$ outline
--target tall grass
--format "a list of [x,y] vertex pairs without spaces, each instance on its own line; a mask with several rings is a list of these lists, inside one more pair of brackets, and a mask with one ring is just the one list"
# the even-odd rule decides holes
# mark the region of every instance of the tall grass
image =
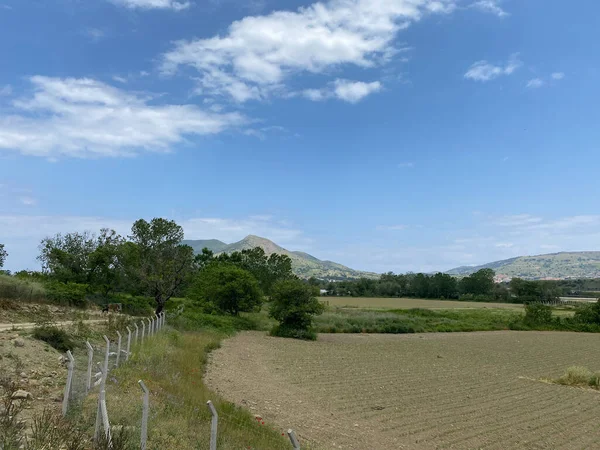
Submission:
[[42,283],[33,281],[23,280],[11,276],[0,274],[0,299],[11,300],[17,300],[34,302],[38,301],[42,301],[46,299],[46,294],[45,289]]
[[[139,379],[143,380],[151,392],[148,449],[208,449],[211,416],[205,402],[212,400],[219,414],[219,439],[218,446],[219,450],[258,449],[267,450],[290,449],[290,443],[277,431],[259,422],[247,411],[225,401],[206,387],[203,381],[204,368],[208,352],[218,347],[224,335],[216,332],[182,333],[171,331],[156,336],[146,341],[141,349],[135,349],[134,355],[127,364],[111,372],[107,386],[107,403],[109,416],[112,424],[129,428],[138,427],[141,419],[141,391],[138,384]],[[89,427],[93,426],[96,409],[95,399],[89,396],[80,413],[74,420],[83,418]]]

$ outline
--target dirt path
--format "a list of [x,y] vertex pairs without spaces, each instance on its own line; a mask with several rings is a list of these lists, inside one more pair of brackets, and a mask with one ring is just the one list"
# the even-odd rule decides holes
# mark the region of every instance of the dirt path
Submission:
[[[0,324],[0,332],[25,330],[35,328],[38,324],[30,322],[31,323],[6,323]],[[74,325],[78,321],[64,321],[60,322],[54,322],[53,324],[61,327]],[[106,319],[96,319],[92,320],[84,320],[83,322],[86,324],[90,324],[101,323],[106,322]]]
[[597,391],[560,386],[536,381],[543,377],[558,378],[569,366],[582,365],[594,370],[600,369],[597,357],[600,335],[583,333],[537,332],[440,333],[404,335],[321,335],[316,343],[269,337],[259,332],[245,332],[223,342],[222,347],[212,353],[206,377],[208,385],[229,400],[246,407],[277,426],[294,428],[305,442],[316,442],[319,449],[479,449],[504,450],[509,448],[534,450],[600,448],[600,434],[597,427],[597,413],[600,397]]

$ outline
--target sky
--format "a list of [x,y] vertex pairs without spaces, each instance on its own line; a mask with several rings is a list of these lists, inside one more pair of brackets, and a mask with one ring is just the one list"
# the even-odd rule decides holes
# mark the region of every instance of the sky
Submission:
[[582,0],[574,4],[545,0],[331,0],[314,3],[293,0],[0,0],[0,241],[9,253],[6,270],[37,269],[38,242],[47,235],[111,227],[125,236],[136,218],[168,217],[183,226],[187,239],[219,239],[231,244],[249,234],[264,236],[291,250],[300,250],[359,269],[379,272],[436,271],[524,255],[600,249],[600,107],[599,2]]

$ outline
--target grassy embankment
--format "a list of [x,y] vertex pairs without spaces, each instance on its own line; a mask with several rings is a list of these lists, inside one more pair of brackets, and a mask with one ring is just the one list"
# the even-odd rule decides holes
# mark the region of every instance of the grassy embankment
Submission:
[[[171,330],[148,340],[141,349],[137,349],[129,363],[111,372],[107,386],[107,404],[111,424],[138,428],[141,420],[141,391],[137,380],[142,379],[151,391],[148,449],[208,449],[211,417],[206,402],[211,399],[219,414],[219,449],[289,449],[290,445],[282,435],[282,431],[277,431],[259,421],[249,412],[223,400],[203,384],[202,378],[208,352],[218,347],[224,334],[211,331],[181,333]],[[96,411],[96,399],[91,395],[75,414],[92,432]],[[139,430],[127,445],[122,448],[139,448]]]

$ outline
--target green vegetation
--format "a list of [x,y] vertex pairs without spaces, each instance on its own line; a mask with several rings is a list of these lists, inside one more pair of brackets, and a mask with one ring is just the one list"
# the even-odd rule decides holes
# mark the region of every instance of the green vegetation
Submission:
[[34,338],[45,342],[54,348],[62,352],[66,352],[68,350],[73,350],[74,346],[74,343],[69,333],[58,327],[46,324],[34,329],[32,335]]
[[23,280],[16,277],[2,274],[0,274],[0,299],[9,300],[17,300],[31,302],[43,302],[46,298],[46,292],[42,283],[34,281]]
[[600,252],[563,252],[559,253],[531,256],[525,256],[494,262],[480,266],[472,267],[465,266],[450,270],[447,274],[463,276],[471,274],[481,269],[492,269],[499,273],[512,277],[531,279],[552,278],[600,278]]
[[598,372],[594,373],[585,367],[573,366],[568,368],[564,375],[553,382],[563,385],[583,387],[591,387],[595,389],[600,389],[600,373]]
[[540,303],[532,303],[525,306],[525,312],[524,323],[531,325],[539,325],[550,324],[553,320],[551,307]]
[[271,297],[271,303],[269,312],[269,316],[277,320],[280,323],[272,329],[271,334],[275,336],[288,337],[311,340],[316,340],[316,335],[312,327],[313,317],[322,313],[324,309],[323,304],[317,299],[318,289],[303,282],[297,279],[291,280],[282,280],[275,284]]
[[211,263],[199,273],[192,286],[188,291],[188,297],[199,304],[208,313],[216,312],[234,315],[238,316],[240,312],[248,312],[260,309],[262,302],[262,294],[256,278],[248,271],[228,263]]
[[[202,379],[208,352],[219,347],[223,334],[207,332],[182,334],[172,331],[156,336],[135,352],[129,363],[110,373],[119,382],[107,384],[107,396],[110,400],[108,407],[111,422],[125,427],[138,425],[141,419],[140,391],[137,381],[142,378],[152,393],[148,441],[149,448],[190,450],[208,449],[210,432],[210,414],[205,405],[208,400],[212,401],[219,413],[218,449],[227,450],[252,448],[276,450],[289,448],[289,442],[283,437],[281,432],[259,422],[247,411],[223,400],[205,386]],[[87,426],[88,434],[92,433],[96,410],[96,400],[89,396],[77,418]]]
[[4,263],[8,254],[3,243],[2,245],[0,242],[0,268],[1,270],[4,265]]

